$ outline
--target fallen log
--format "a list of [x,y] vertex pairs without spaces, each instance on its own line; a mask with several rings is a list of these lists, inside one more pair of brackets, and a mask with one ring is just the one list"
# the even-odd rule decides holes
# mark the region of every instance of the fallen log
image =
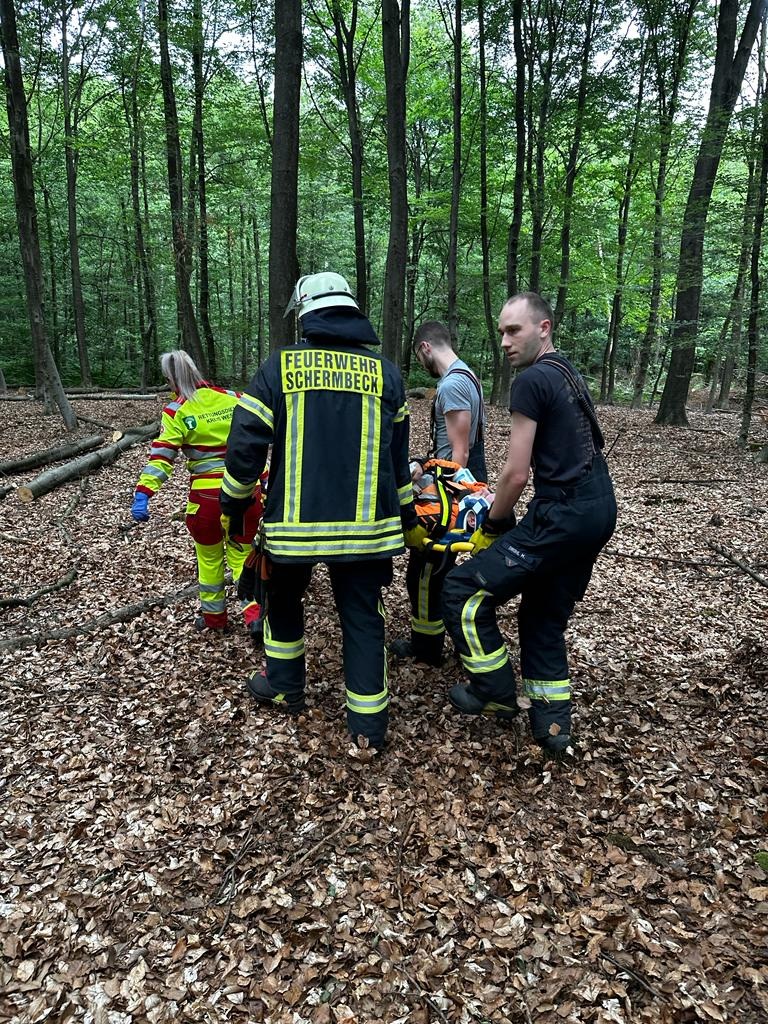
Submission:
[[18,498],[25,503],[30,502],[71,480],[87,476],[102,467],[111,464],[125,451],[132,446],[154,436],[159,429],[159,421],[155,421],[142,427],[131,429],[117,442],[48,470],[18,488]]
[[72,402],[87,401],[135,401],[156,400],[163,397],[162,393],[157,392],[155,393],[136,393],[132,394],[100,393],[90,393],[73,395],[69,396]]
[[76,580],[77,570],[73,568],[64,576],[51,585],[41,588],[31,594],[26,598],[0,598],[0,608],[25,607],[29,607],[41,597],[58,591],[64,589]]
[[98,447],[104,443],[105,439],[104,435],[92,435],[83,439],[66,444],[57,446],[17,459],[0,462],[0,475],[9,475],[19,473],[55,462],[63,461],[88,452]]
[[4,499],[5,497],[15,489],[14,485],[7,485],[0,488],[0,500]]
[[120,608],[102,615],[73,627],[64,627],[44,632],[23,635],[0,640],[0,650],[14,650],[22,647],[33,646],[50,641],[65,639],[94,632],[112,625],[129,621],[143,612],[155,607],[166,607],[180,602],[194,595],[199,591],[196,583],[177,592],[165,595],[153,595],[140,602]]
[[724,547],[714,542],[710,542],[709,548],[719,554],[764,587],[768,588],[768,579],[756,571],[751,567]]

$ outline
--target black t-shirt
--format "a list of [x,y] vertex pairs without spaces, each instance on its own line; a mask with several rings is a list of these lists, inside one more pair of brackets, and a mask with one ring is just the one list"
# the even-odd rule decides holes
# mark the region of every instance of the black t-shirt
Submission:
[[[596,450],[590,422],[580,405],[574,389],[562,372],[553,364],[542,361],[533,364],[518,375],[511,386],[509,412],[518,412],[536,422],[537,428],[533,444],[532,463],[534,470],[534,484],[571,485],[584,475],[591,465]],[[583,380],[569,362],[569,366],[580,385]],[[563,356],[558,357],[567,363]]]

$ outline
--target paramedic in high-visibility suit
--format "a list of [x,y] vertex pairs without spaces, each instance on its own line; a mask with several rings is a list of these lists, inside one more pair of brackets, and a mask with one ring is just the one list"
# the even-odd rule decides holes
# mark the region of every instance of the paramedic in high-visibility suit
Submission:
[[[201,616],[195,620],[195,629],[224,631],[227,626],[225,587],[225,570],[228,565],[235,580],[239,577],[262,513],[261,481],[255,480],[243,504],[243,520],[238,529],[225,539],[221,524],[218,497],[224,473],[224,459],[230,422],[238,399],[238,392],[216,387],[206,382],[197,366],[185,351],[175,349],[160,356],[161,371],[174,394],[162,413],[160,434],[152,443],[149,460],[143,469],[136,486],[131,511],[134,521],[143,522],[149,519],[149,500],[171,476],[175,460],[180,452],[185,456],[191,480],[186,511],[186,526],[193,539],[197,558]],[[248,601],[243,608],[243,618],[253,640],[260,643],[263,628],[258,603]]]
[[369,320],[361,313],[344,277],[327,271],[299,279],[286,312],[297,309],[302,341],[272,353],[250,382],[233,415],[220,500],[224,523],[244,507],[270,453],[270,481],[262,527],[271,574],[267,580],[264,642],[266,669],[250,676],[246,687],[255,700],[296,715],[305,707],[304,596],[315,564],[326,563],[342,628],[348,733],[380,751],[386,738],[389,698],[384,637],[385,623],[381,590],[392,582],[392,556],[402,552],[405,543],[416,543],[425,535],[416,523],[408,461],[409,416],[399,369],[372,348],[380,343]]

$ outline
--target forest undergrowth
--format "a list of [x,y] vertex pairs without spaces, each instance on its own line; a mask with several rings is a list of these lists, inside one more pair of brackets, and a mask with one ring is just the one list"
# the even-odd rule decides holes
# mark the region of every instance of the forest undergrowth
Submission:
[[[238,624],[230,637],[194,633],[195,597],[172,602],[109,627],[24,646],[23,637],[86,624],[109,611],[182,590],[194,582],[194,555],[181,517],[186,495],[183,469],[151,504],[150,523],[132,527],[128,509],[147,445],[133,448],[112,466],[25,505],[12,492],[0,506],[0,1022],[136,1022],[474,1022],[755,1022],[768,1018],[768,876],[757,861],[768,845],[766,690],[768,683],[768,588],[732,559],[768,581],[768,473],[736,444],[737,414],[692,415],[692,429],[657,428],[650,413],[604,408],[602,415],[619,502],[619,524],[569,629],[578,746],[569,764],[545,763],[522,718],[513,729],[453,714],[444,694],[463,675],[454,657],[443,670],[391,663],[391,743],[381,759],[351,748],[345,734],[340,633],[325,572],[318,569],[306,602],[309,710],[296,722],[252,704],[242,684],[261,659]],[[61,423],[30,402],[0,402],[0,460],[62,441]],[[150,421],[160,412],[157,401],[75,401],[78,414],[123,427]],[[409,628],[402,557],[386,601],[390,637]],[[506,452],[508,416],[494,409],[489,430],[489,466],[498,470]],[[413,401],[412,451],[426,443],[427,403]],[[516,656],[515,606],[502,611],[502,627]],[[59,585],[24,606],[2,604]]]

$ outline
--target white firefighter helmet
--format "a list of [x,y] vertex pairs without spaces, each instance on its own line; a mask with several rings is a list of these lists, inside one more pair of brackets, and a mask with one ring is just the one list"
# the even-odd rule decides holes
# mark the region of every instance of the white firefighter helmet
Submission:
[[286,316],[295,308],[299,317],[309,312],[332,306],[347,306],[355,309],[359,308],[348,283],[341,275],[331,272],[323,272],[301,277],[295,287],[290,301],[285,311]]

